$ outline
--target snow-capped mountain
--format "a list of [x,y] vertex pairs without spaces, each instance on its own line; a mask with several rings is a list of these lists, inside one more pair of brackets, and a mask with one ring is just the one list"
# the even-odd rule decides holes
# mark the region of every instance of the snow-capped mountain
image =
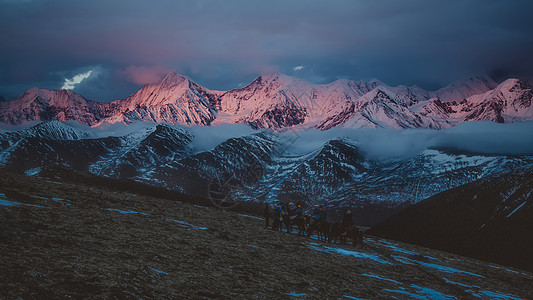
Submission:
[[329,84],[312,84],[303,80],[280,74],[262,75],[244,88],[227,91],[215,91],[202,87],[186,77],[172,72],[159,83],[147,85],[126,99],[105,103],[90,101],[70,91],[51,91],[35,88],[29,90],[15,100],[0,102],[0,121],[10,124],[20,124],[26,121],[53,120],[65,121],[72,120],[91,126],[98,126],[105,123],[130,123],[140,120],[159,123],[190,125],[207,125],[225,123],[244,123],[256,128],[270,128],[275,130],[316,128],[324,130],[339,126],[354,128],[373,128],[377,127],[400,128],[447,128],[462,122],[477,120],[491,120],[499,122],[515,122],[533,119],[531,104],[532,94],[530,85],[516,79],[510,79],[498,85],[489,78],[480,77],[454,83],[436,91],[427,91],[415,86],[389,86],[377,80],[366,82],[341,79]]
[[481,77],[473,77],[466,80],[454,82],[445,87],[430,93],[428,98],[438,98],[444,102],[455,101],[459,101],[459,102],[472,96],[482,94],[493,89],[497,87],[497,83],[489,77],[485,76]]
[[89,125],[94,124],[101,120],[107,113],[108,104],[88,100],[81,96],[71,91],[65,90],[57,90],[51,91],[44,89],[36,88],[32,88],[14,100],[0,102],[0,121],[9,124],[20,124],[26,121],[47,121],[56,120],[64,122],[72,120],[80,123]]
[[160,123],[164,122],[173,124],[194,125],[208,125],[216,118],[216,108],[215,110],[216,98],[212,93],[196,84],[189,79],[174,72],[172,72],[165,77],[160,83],[145,86],[140,90],[124,100],[115,101],[113,104],[113,112],[106,118],[100,121],[110,123],[130,123],[140,120],[148,121],[156,123]]
[[501,123],[508,123],[526,121],[532,119],[533,111],[531,104],[533,98],[533,94],[530,87],[524,82],[516,79],[508,79],[495,88],[484,93],[471,96],[461,101],[453,101],[443,102],[437,98],[429,101],[412,110],[419,114],[442,123],[445,122],[453,125],[464,122],[471,121],[488,120]]

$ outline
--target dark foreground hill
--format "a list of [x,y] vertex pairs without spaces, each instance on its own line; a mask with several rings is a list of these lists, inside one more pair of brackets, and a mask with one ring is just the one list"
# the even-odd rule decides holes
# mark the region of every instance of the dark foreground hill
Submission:
[[128,186],[127,182],[106,184],[96,179],[81,181],[60,181],[56,179],[7,173],[2,171],[0,177],[0,299],[61,299],[65,298],[118,299],[132,298],[155,299],[230,299],[234,298],[293,299],[417,298],[421,299],[512,298],[533,298],[531,287],[533,274],[481,261],[429,249],[367,236],[364,248],[327,244],[291,234],[274,232],[263,227],[264,221],[251,215],[188,204],[186,196],[179,201],[169,196]]
[[468,184],[438,194],[403,210],[370,230],[370,233],[383,237],[442,250],[472,257],[478,258],[533,271],[533,168],[531,166],[496,176],[489,176]]

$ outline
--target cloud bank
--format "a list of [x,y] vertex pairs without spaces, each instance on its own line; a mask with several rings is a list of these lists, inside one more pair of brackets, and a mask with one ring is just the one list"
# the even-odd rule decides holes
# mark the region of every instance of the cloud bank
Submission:
[[[502,155],[533,155],[533,122],[502,124],[486,121],[464,123],[446,130],[414,129],[397,130],[393,129],[350,129],[336,128],[326,131],[311,130],[297,133],[298,138],[288,149],[287,155],[303,155],[319,149],[327,142],[334,139],[343,139],[358,146],[367,157],[374,160],[400,160],[409,158],[429,148],[439,148],[478,153]],[[292,133],[284,133],[288,135],[295,135]]]

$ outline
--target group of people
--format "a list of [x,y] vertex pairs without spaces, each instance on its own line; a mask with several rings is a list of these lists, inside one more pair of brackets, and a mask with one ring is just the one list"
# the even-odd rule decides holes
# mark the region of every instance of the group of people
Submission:
[[272,204],[266,202],[264,209],[265,223],[265,227],[278,231],[282,231],[284,225],[287,232],[291,233],[295,225],[298,229],[298,235],[306,235],[309,237],[317,233],[319,239],[330,242],[340,241],[345,243],[349,237],[353,240],[354,245],[362,241],[362,234],[353,221],[353,217],[352,212],[348,209],[344,211],[342,222],[338,223],[334,222],[328,222],[326,216],[326,211],[322,205],[315,207],[311,214],[304,212],[301,204],[292,202],[284,203],[279,201]]

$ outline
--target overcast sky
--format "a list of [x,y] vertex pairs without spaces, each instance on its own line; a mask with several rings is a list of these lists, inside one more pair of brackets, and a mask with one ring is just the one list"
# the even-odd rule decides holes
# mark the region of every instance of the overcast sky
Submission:
[[81,1],[51,0],[0,0],[0,95],[10,99],[35,86],[51,89],[69,88],[89,99],[107,101],[124,98],[146,84],[159,79],[171,70],[186,75],[207,88],[227,90],[245,85],[261,74],[280,72],[316,83],[327,83],[339,78],[359,80],[379,79],[390,85],[416,84],[428,89],[436,89],[454,81],[477,75],[491,75],[497,80],[512,76],[530,80],[533,76],[533,16],[533,0],[323,0],[220,1],[216,0],[176,1],[102,0]]

